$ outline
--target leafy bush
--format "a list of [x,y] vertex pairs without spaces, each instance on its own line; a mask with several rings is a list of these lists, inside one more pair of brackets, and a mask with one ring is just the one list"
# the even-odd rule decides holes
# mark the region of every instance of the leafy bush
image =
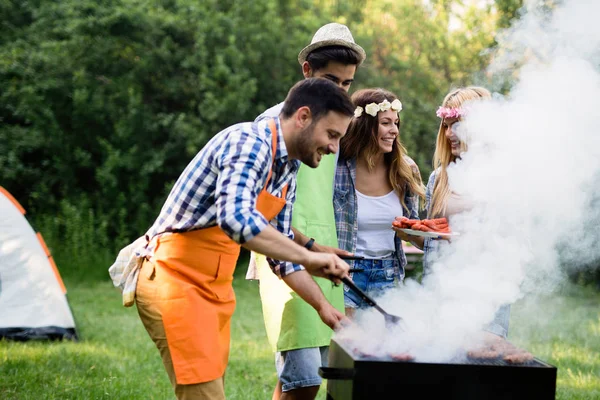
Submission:
[[[215,133],[232,123],[252,118],[263,109],[281,100],[272,96],[273,88],[259,89],[257,76],[266,81],[283,78],[282,86],[290,83],[288,76],[267,76],[276,69],[268,67],[267,61],[289,55],[279,50],[285,47],[270,30],[283,29],[275,17],[275,10],[269,0],[231,4],[220,1],[204,2],[203,7],[194,1],[133,2],[128,1],[106,2],[70,0],[59,2],[30,2],[8,9],[5,13],[14,15],[10,28],[12,39],[0,42],[0,153],[0,167],[3,184],[29,209],[37,213],[51,214],[61,209],[61,201],[68,198],[74,205],[81,199],[106,221],[108,234],[122,233],[119,219],[124,218],[127,236],[134,236],[147,229],[173,181],[191,158]],[[249,21],[248,15],[258,16]]]
[[[291,84],[302,78],[296,59],[299,50],[307,45],[318,27],[333,20],[347,24],[368,55],[366,63],[359,69],[353,89],[377,85],[397,92],[404,104],[401,138],[427,178],[439,121],[433,113],[450,86],[469,83],[471,75],[484,67],[488,59],[481,52],[492,44],[495,17],[487,4],[484,8],[465,6],[460,29],[450,29],[453,6],[461,1],[423,3],[417,0],[388,3],[373,1],[256,0],[252,1],[210,0],[199,2],[195,0],[108,1],[80,0],[11,2],[0,0],[0,181],[48,229],[54,229],[57,239],[77,247],[75,238],[62,236],[94,230],[96,240],[85,242],[85,246],[101,241],[106,248],[120,247],[144,232],[154,220],[172,184],[192,157],[216,132],[238,121],[251,120],[263,110],[283,100]],[[503,7],[510,10],[516,0],[503,0]]]

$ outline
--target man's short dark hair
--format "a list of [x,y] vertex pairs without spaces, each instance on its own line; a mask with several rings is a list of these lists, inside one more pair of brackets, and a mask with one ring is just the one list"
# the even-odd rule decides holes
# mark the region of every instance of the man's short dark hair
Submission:
[[328,46],[319,48],[309,53],[306,59],[312,70],[316,71],[326,67],[328,63],[332,61],[340,63],[344,65],[357,65],[360,63],[361,57],[359,53],[348,47],[335,45],[337,46]]
[[332,111],[348,116],[353,116],[355,108],[348,93],[329,80],[322,78],[307,78],[295,84],[289,91],[284,103],[281,113],[282,117],[286,119],[291,117],[300,107],[307,106],[310,110],[314,123],[329,112]]

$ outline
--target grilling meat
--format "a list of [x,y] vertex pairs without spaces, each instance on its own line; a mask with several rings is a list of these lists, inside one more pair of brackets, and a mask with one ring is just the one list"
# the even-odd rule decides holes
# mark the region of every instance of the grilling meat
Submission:
[[533,360],[534,356],[530,353],[513,345],[513,344],[505,340],[500,340],[492,345],[495,349],[502,353],[504,360],[510,363],[515,364],[520,364],[528,362]]
[[471,350],[467,352],[467,357],[471,359],[480,360],[492,360],[496,359],[500,357],[500,353],[497,351],[490,349],[485,348],[481,348],[479,349]]
[[412,361],[416,358],[415,357],[408,353],[399,353],[397,354],[392,354],[391,357],[393,360],[398,361]]
[[521,352],[512,354],[504,355],[503,360],[511,364],[521,364],[533,361],[534,358],[532,354],[528,352],[524,351]]
[[502,338],[491,335],[487,335],[484,346],[467,351],[467,357],[471,359],[488,360],[496,359],[501,357],[505,361],[512,364],[522,364],[533,360],[534,358],[532,354],[515,346],[511,343]]
[[356,356],[360,357],[369,358],[375,358],[377,357],[373,354],[368,353],[364,351],[357,347],[355,347],[354,349],[353,347],[353,352]]
[[418,230],[426,232],[436,232],[449,233],[451,232],[446,218],[430,219],[421,220],[413,219],[409,219],[405,217],[396,217],[396,219],[392,222],[392,226],[396,228]]
[[[414,361],[415,357],[408,353],[397,353],[395,354],[390,354],[389,357],[395,361]],[[365,351],[355,346],[352,351],[357,357],[366,358],[376,359],[380,357],[372,353],[365,352]]]

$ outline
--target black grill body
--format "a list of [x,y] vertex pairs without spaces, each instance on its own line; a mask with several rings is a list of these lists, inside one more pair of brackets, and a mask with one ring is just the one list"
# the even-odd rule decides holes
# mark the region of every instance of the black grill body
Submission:
[[320,369],[321,376],[327,380],[327,399],[343,400],[352,399],[421,399],[460,400],[550,400],[555,398],[557,368],[536,359],[524,365],[511,365],[502,360],[474,362],[466,359],[447,363],[400,362],[389,359],[378,359],[366,357],[356,357],[333,339],[329,351],[329,366]]

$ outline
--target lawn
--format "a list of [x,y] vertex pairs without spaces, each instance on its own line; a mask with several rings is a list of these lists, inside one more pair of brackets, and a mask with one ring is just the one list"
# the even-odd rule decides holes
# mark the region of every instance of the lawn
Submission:
[[[135,308],[122,308],[119,295],[109,281],[93,282],[67,279],[68,295],[82,339],[79,343],[22,343],[0,342],[0,399],[173,399],[171,389],[157,352],[138,319]],[[539,299],[521,302],[513,306],[510,340],[531,351],[540,358],[558,367],[557,399],[600,399],[600,294],[590,289],[571,287],[561,293]],[[231,358],[226,378],[227,399],[269,399],[276,379],[272,355],[264,333],[257,284],[243,280],[241,270],[235,282],[238,304],[233,323]],[[324,390],[320,390],[319,399],[325,399]]]

